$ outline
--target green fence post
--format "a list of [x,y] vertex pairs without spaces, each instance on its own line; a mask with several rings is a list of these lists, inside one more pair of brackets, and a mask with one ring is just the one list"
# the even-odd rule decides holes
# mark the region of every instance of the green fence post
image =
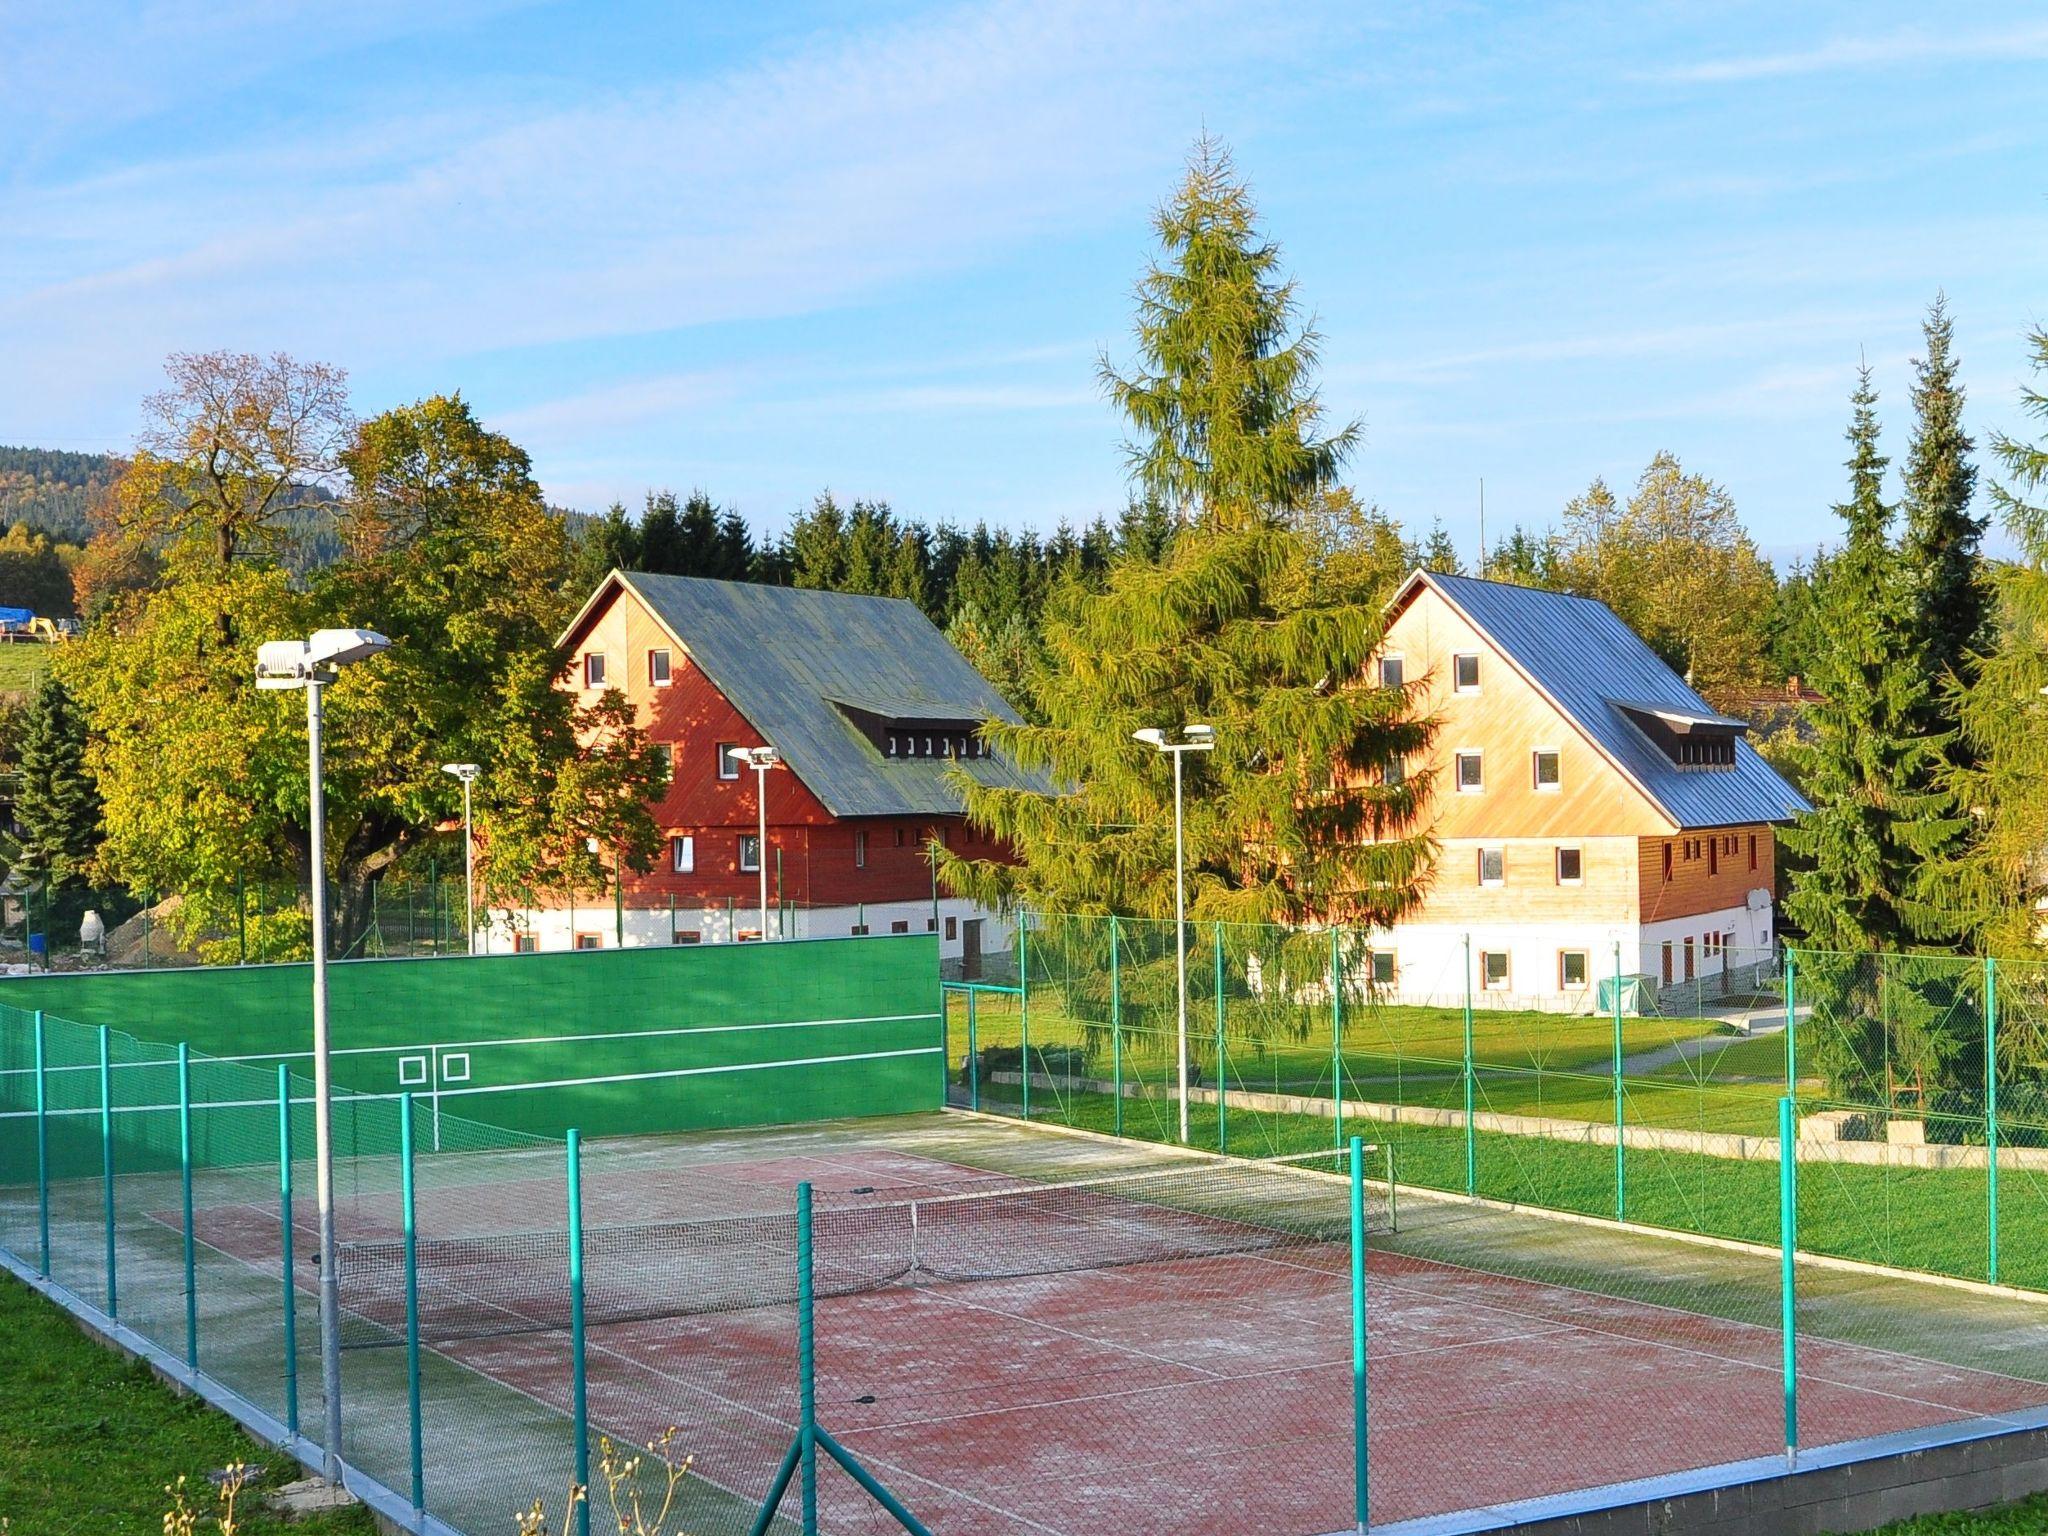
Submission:
[[1113,1086],[1113,1131],[1120,1138],[1124,1132],[1124,1097],[1121,1028],[1120,956],[1120,920],[1114,913],[1110,915],[1111,954],[1111,996],[1110,1003],[1112,1038]]
[[46,1280],[50,1274],[50,1223],[46,1025],[44,1011],[36,1010],[34,1014],[34,1045],[39,1247],[39,1275]]
[[283,1288],[283,1356],[287,1429],[296,1437],[300,1426],[297,1383],[297,1346],[296,1293],[294,1267],[293,1148],[291,1116],[290,1072],[288,1063],[280,1062],[277,1069],[279,1117],[279,1160],[281,1211],[281,1257]]
[[237,869],[237,921],[238,965],[247,965],[246,895],[243,870]]
[[101,1024],[98,1028],[98,1049],[102,1146],[107,1316],[111,1319],[118,1320],[117,1249],[115,1218],[115,1160],[111,1097],[111,1044],[109,1027]]
[[1017,937],[1019,983],[1021,1094],[1021,1110],[1023,1118],[1030,1119],[1030,1097],[1031,1075],[1028,1010],[1028,962],[1027,947],[1028,913],[1020,915]]
[[1615,1212],[1617,1220],[1626,1220],[1625,1123],[1625,1107],[1623,1077],[1624,1048],[1623,1031],[1621,948],[1617,941],[1614,950],[1614,989],[1612,1003],[1613,1043],[1613,1098],[1615,1145]]
[[1995,958],[1987,957],[1984,962],[1985,1008],[1986,1136],[1988,1191],[1988,1281],[1993,1284],[1999,1283],[1999,1144],[1997,1062],[1997,979]]
[[1362,1536],[1368,1525],[1368,1437],[1366,1234],[1364,1194],[1364,1154],[1362,1138],[1354,1135],[1349,1144],[1351,1260],[1354,1474],[1354,1509],[1356,1529]]
[[1223,926],[1219,920],[1213,925],[1216,1074],[1215,1091],[1218,1116],[1218,1153],[1227,1153],[1227,1081],[1225,1035],[1226,1015],[1225,992],[1225,969],[1223,947]]
[[1786,951],[1784,968],[1786,1061],[1787,1095],[1796,1098],[1797,1088],[1796,1020],[1796,977],[1795,952],[1788,946]]
[[198,1311],[196,1285],[195,1203],[194,1198],[192,1101],[189,1045],[181,1041],[178,1046],[179,1138],[180,1147],[185,1298],[186,1360],[187,1366],[196,1371],[198,1366]]
[[970,985],[967,992],[968,1014],[967,1037],[967,1049],[969,1068],[970,1108],[976,1111],[980,1109],[979,1096],[979,1075],[977,1025],[977,1007],[978,991]]
[[1330,931],[1328,966],[1328,981],[1330,989],[1332,1037],[1333,1127],[1336,1145],[1344,1146],[1342,1026],[1341,969],[1338,930],[1333,926]]
[[818,1536],[815,1352],[815,1322],[813,1202],[811,1182],[805,1181],[798,1185],[798,1291],[800,1420],[798,1434],[803,1536]]
[[413,1094],[400,1095],[401,1208],[405,1270],[405,1329],[411,1501],[417,1529],[424,1521],[424,1459],[423,1455],[417,1243],[414,1116]]
[[1473,1034],[1473,1012],[1470,934],[1463,937],[1463,1080],[1466,1182],[1466,1194],[1476,1196],[1476,1163],[1475,1068]]
[[1794,1102],[1789,1095],[1779,1102],[1780,1173],[1781,1317],[1785,1445],[1788,1466],[1795,1466],[1798,1441],[1797,1409],[1796,1286],[1797,1199],[1795,1121]]
[[574,1475],[578,1486],[587,1492],[577,1503],[576,1524],[577,1536],[589,1536],[589,1433],[587,1383],[583,1212],[581,1197],[581,1155],[580,1132],[572,1128],[567,1133],[568,1250],[572,1371],[572,1420],[574,1443]]

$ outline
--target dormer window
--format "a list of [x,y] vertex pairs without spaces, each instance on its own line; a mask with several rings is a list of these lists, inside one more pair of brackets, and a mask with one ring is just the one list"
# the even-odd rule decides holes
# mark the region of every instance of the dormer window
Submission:
[[1677,706],[1616,702],[1614,707],[1675,766],[1688,770],[1729,771],[1737,766],[1736,741],[1748,728],[1744,721],[1701,710]]

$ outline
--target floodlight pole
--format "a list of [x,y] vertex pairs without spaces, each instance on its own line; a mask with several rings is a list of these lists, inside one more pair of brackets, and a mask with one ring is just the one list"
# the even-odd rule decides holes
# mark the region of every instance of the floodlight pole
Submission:
[[1183,728],[1181,742],[1168,742],[1162,730],[1148,729],[1134,733],[1134,738],[1172,757],[1174,781],[1174,817],[1177,1007],[1178,1134],[1182,1145],[1190,1141],[1189,1091],[1190,1083],[1186,941],[1184,829],[1183,806],[1183,758],[1186,752],[1213,750],[1213,729],[1205,725],[1189,725]]
[[327,905],[324,874],[324,806],[322,728],[322,678],[316,669],[305,683],[309,753],[309,836],[311,876],[316,1183],[319,1261],[319,1302],[324,1423],[324,1473],[331,1484],[341,1481],[342,1425],[340,1357],[340,1318],[334,1213],[327,963]]
[[472,790],[473,776],[466,776],[462,779],[464,811],[465,894],[466,929],[468,936],[467,952],[474,957],[476,951],[476,932],[474,922],[473,827],[472,810]]
[[766,792],[766,773],[780,763],[779,752],[772,746],[735,749],[733,756],[743,756],[757,776],[757,865],[759,888],[760,936],[762,943],[769,939]]

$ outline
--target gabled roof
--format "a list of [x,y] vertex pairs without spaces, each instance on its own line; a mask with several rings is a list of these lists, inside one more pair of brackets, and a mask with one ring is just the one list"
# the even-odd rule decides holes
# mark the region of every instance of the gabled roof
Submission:
[[1613,613],[1598,601],[1528,587],[1419,570],[1410,576],[1389,607],[1403,608],[1424,586],[1434,590],[1472,625],[1678,828],[1697,828],[1789,820],[1812,807],[1738,735],[1733,769],[1679,767],[1628,718],[1628,709],[1691,725],[1739,729],[1744,723],[1716,712]]
[[977,722],[1020,718],[913,604],[896,599],[665,575],[614,571],[561,637],[564,644],[581,630],[615,588],[630,589],[741,715],[777,750],[798,778],[836,816],[960,814],[963,802],[947,778],[955,769],[985,784],[1043,790],[1046,786],[998,756],[962,759],[886,758],[840,707],[844,705],[891,719]]

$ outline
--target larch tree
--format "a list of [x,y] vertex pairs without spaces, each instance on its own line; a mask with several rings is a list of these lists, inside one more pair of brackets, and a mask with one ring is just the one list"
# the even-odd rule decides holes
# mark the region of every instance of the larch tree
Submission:
[[[2004,477],[1990,489],[2000,522],[2018,547],[2018,557],[1999,566],[1993,579],[1992,643],[1976,657],[1958,699],[1960,724],[1968,743],[1968,754],[1951,779],[1958,800],[1970,813],[1974,836],[1943,868],[1943,891],[1965,930],[1988,954],[2037,956],[2044,951],[2040,906],[2048,895],[2048,750],[2048,673],[2048,384],[2022,390],[2022,410],[2039,426],[2041,435],[2033,443],[2000,433],[1990,446]],[[2030,337],[2036,376],[2048,382],[2048,328]]]
[[1127,376],[1104,364],[1105,384],[1129,422],[1131,472],[1141,494],[1176,510],[1182,528],[1156,563],[1128,552],[1098,590],[1069,578],[1052,593],[1028,688],[1040,722],[984,728],[999,753],[1050,782],[1051,792],[983,787],[959,776],[970,820],[1014,851],[1015,865],[934,850],[949,887],[992,903],[1020,901],[1042,912],[1166,916],[1174,911],[1173,778],[1164,756],[1131,736],[1139,728],[1210,724],[1216,748],[1186,759],[1186,828],[1192,916],[1242,923],[1390,923],[1416,901],[1434,849],[1415,825],[1430,775],[1395,771],[1429,746],[1433,724],[1414,717],[1409,692],[1367,680],[1366,665],[1382,634],[1380,614],[1351,567],[1352,539],[1314,536],[1357,428],[1324,433],[1312,375],[1313,334],[1299,329],[1296,294],[1223,152],[1205,140],[1155,224],[1163,254],[1138,286],[1138,368]]

